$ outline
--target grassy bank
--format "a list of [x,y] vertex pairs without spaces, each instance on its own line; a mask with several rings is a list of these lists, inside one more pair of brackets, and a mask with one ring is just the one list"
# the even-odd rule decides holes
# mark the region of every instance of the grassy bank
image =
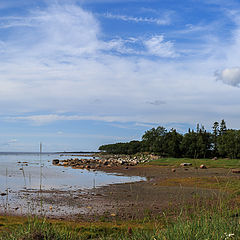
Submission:
[[0,217],[0,240],[71,240],[100,239],[104,240],[111,239],[117,239],[150,240],[169,240],[196,239],[201,240],[212,239],[216,240],[229,239],[240,239],[239,213],[238,209],[231,210],[226,208],[222,209],[218,209],[200,210],[192,214],[186,213],[183,211],[181,215],[171,218],[165,216],[163,225],[156,222],[150,222],[141,224],[134,222],[108,222],[102,223],[98,222],[94,223],[75,223],[59,221],[47,221],[44,219],[28,218],[30,219],[20,218]]
[[240,159],[227,159],[229,158],[223,159],[219,159],[215,160],[211,159],[199,159],[181,158],[161,158],[157,160],[152,160],[148,163],[146,163],[150,165],[165,166],[171,166],[176,167],[180,166],[180,164],[185,162],[190,163],[192,163],[193,167],[198,167],[202,164],[206,165],[207,167],[216,168],[240,168]]

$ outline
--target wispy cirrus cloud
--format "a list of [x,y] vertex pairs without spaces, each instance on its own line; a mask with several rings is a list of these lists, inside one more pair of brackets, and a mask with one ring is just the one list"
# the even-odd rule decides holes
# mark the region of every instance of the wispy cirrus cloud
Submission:
[[108,13],[100,15],[106,18],[130,22],[141,23],[149,23],[149,24],[153,23],[159,25],[169,25],[171,22],[170,16],[166,15],[162,18],[144,17],[136,17],[124,15],[113,14],[111,13]]
[[176,49],[174,43],[170,41],[166,41],[163,35],[157,35],[148,37],[143,37],[135,38],[137,37],[132,37],[125,39],[121,38],[113,39],[110,41],[105,43],[103,46],[102,50],[112,50],[122,54],[129,54],[145,56],[155,56],[163,58],[175,58],[179,56],[179,55],[176,51]]
[[5,118],[5,121],[29,121],[35,124],[40,125],[47,124],[52,122],[61,121],[71,121],[90,120],[95,121],[114,122],[126,122],[131,121],[131,118],[123,116],[107,116],[81,115],[68,115],[50,114],[47,114],[43,115],[39,115],[21,116],[9,117]]

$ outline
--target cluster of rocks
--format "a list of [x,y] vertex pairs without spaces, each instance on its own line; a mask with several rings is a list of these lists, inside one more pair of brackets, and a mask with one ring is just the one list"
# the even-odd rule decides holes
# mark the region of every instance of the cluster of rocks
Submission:
[[139,164],[140,162],[144,162],[147,160],[142,161],[136,157],[132,158],[128,157],[124,158],[120,157],[111,157],[97,158],[93,157],[92,159],[88,159],[80,158],[82,159],[77,158],[64,160],[61,160],[55,159],[51,162],[55,165],[83,169],[98,169],[108,167],[115,167],[124,166],[126,169],[130,166],[135,166]]

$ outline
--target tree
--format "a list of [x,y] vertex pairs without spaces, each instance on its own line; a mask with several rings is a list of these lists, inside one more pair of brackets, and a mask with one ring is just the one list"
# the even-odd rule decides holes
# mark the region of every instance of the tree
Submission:
[[193,132],[195,131],[194,130],[190,131],[184,135],[181,143],[180,148],[182,152],[184,157],[195,158],[197,158],[197,133]]
[[164,127],[160,126],[156,128],[152,128],[151,130],[146,131],[144,135],[142,137],[143,143],[143,147],[144,151],[152,152],[156,153],[160,153],[160,154],[164,152],[163,148],[164,138],[167,132],[167,131]]
[[164,150],[165,154],[166,154],[170,157],[181,157],[181,151],[180,147],[183,136],[176,131],[175,129],[171,129],[165,136],[164,146]]
[[222,135],[227,131],[226,122],[223,120],[225,119],[223,119],[220,124],[220,127],[219,134]]
[[221,140],[221,144],[219,148],[219,154],[223,157],[238,158],[240,153],[240,130],[227,129],[225,132],[220,138]]
[[224,120],[222,120],[220,124],[220,127],[219,134],[217,142],[218,146],[218,152],[221,157],[226,157],[227,155],[226,141],[226,137],[224,135],[227,133],[227,129],[226,124]]
[[219,124],[218,122],[214,122],[212,129],[213,129],[213,136],[212,134],[213,138],[213,154],[216,155],[217,155],[218,151],[218,147],[217,140],[219,133]]

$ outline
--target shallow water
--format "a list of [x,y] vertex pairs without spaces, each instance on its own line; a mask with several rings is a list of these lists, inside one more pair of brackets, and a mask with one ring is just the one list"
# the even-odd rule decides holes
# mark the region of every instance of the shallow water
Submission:
[[[95,188],[111,184],[132,182],[144,180],[144,178],[138,177],[121,176],[116,174],[111,174],[99,171],[92,171],[77,169],[73,169],[69,167],[52,166],[52,159],[58,159],[62,160],[70,158],[76,158],[76,156],[61,156],[60,154],[44,153],[40,155],[39,153],[0,153],[0,214],[21,214],[19,215],[39,214],[53,217],[88,213],[88,207],[77,204],[77,206],[67,205],[66,203],[66,199],[71,202],[75,196],[75,198],[89,189]],[[47,201],[43,201],[44,198],[50,198],[52,202]],[[77,158],[91,158],[88,154],[87,156]]]
[[[43,190],[48,190],[55,189],[59,190],[80,189],[90,189],[90,188],[102,186],[110,184],[131,182],[144,180],[140,177],[134,177],[120,176],[115,174],[111,174],[98,171],[92,171],[60,167],[52,165],[52,159],[59,159],[76,158],[71,156],[60,156],[60,154],[54,154],[44,153],[40,155],[39,153],[0,153],[0,192],[3,192],[9,189],[13,191],[17,191],[25,189],[32,189],[36,190],[40,189],[40,185]],[[78,157],[81,158],[90,158],[87,156],[85,157]]]

